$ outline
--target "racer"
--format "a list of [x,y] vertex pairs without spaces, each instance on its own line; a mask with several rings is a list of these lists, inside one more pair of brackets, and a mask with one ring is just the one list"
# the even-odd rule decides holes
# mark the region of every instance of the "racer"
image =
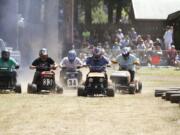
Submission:
[[36,71],[34,75],[33,82],[34,83],[36,83],[39,78],[41,72],[46,71],[50,71],[51,69],[55,70],[57,67],[57,65],[56,65],[54,60],[50,57],[48,55],[48,50],[46,48],[42,48],[39,52],[39,57],[37,58],[33,61],[31,67],[30,65],[30,69],[36,69]]
[[128,70],[130,72],[131,78],[131,82],[133,82],[135,77],[135,72],[136,70],[135,65],[140,65],[139,59],[134,55],[132,54],[130,54],[130,49],[126,47],[122,50],[122,54],[118,55],[115,60],[112,60],[112,63],[118,63],[120,67],[119,70]]
[[93,56],[87,58],[86,60],[86,64],[89,68],[91,73],[92,72],[105,72],[106,70],[106,66],[111,63],[109,61],[105,56],[103,56],[101,48],[95,47],[92,52],[93,54]]
[[79,59],[81,58],[78,58],[75,50],[70,50],[68,53],[67,57],[65,57],[61,60],[60,65],[60,66],[62,69],[60,72],[60,78],[64,78],[66,72],[69,71],[67,72],[72,72],[76,71],[78,72],[78,80],[81,81],[82,77],[82,72],[78,70],[78,71],[77,70],[77,68],[79,68],[83,66],[83,62]]
[[0,66],[1,71],[9,71],[10,76],[12,77],[12,80],[15,84],[17,81],[16,79],[17,75],[17,74],[15,70],[13,69],[19,69],[19,65],[16,61],[16,60],[10,57],[10,53],[8,49],[4,48],[6,49],[4,49],[1,51]]

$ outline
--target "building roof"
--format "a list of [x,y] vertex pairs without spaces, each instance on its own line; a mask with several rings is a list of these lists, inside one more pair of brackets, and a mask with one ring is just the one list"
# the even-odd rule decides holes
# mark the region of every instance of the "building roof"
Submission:
[[168,15],[167,21],[168,20],[173,20],[180,19],[180,10],[178,11],[173,13]]
[[132,4],[135,17],[135,19],[150,20],[166,20],[169,14],[171,14],[179,10],[180,10],[180,0],[132,0]]

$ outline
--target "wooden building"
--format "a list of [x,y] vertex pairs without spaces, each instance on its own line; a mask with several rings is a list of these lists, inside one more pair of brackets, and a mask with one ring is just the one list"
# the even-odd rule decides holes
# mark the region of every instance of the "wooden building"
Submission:
[[167,26],[167,19],[168,15],[179,10],[180,10],[180,0],[148,0],[150,1],[144,0],[132,0],[131,11],[131,17],[130,17],[132,22],[131,22],[133,26],[135,26],[138,32],[142,34],[151,34],[154,38],[159,37],[161,38],[163,36],[165,29],[166,24]]
[[173,26],[174,28],[174,32],[173,30],[174,33],[174,37],[173,35],[174,39],[174,43],[176,47],[176,49],[180,50],[180,10],[178,11],[173,13],[169,15],[168,16],[167,20],[168,24]]

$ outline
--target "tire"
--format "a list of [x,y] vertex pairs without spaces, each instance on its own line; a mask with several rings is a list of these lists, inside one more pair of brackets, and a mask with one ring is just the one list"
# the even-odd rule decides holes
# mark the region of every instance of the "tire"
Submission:
[[27,89],[27,93],[32,93],[32,91],[31,84],[28,83]]
[[159,97],[163,96],[164,92],[155,92],[155,96],[154,94],[155,97]]
[[107,88],[107,93],[106,93],[108,97],[114,97],[115,96],[115,92],[113,88],[112,87],[108,87],[110,88]]
[[136,92],[136,86],[134,85],[130,85],[129,88],[129,94],[135,94]]
[[170,91],[166,92],[165,98],[168,102],[170,100],[170,96],[173,94],[180,94],[180,92],[178,91]]
[[138,88],[137,92],[140,93],[142,92],[142,82],[139,81],[138,84]]
[[77,92],[77,96],[87,96],[87,93],[86,95],[84,86],[79,86]]
[[16,84],[15,88],[14,92],[15,90],[15,93],[22,93],[21,85],[20,84]]
[[157,89],[156,88],[155,93],[163,93],[169,91],[169,89]]
[[38,92],[37,85],[36,84],[32,84],[32,89],[33,93],[37,93]]
[[171,91],[180,91],[179,89],[156,89],[155,92],[160,92],[158,93],[162,92],[160,93]]
[[163,93],[161,97],[163,99],[167,98],[166,97],[166,93]]
[[172,103],[180,103],[180,94],[172,94],[170,97],[171,104]]
[[33,93],[32,88],[32,84],[28,84],[27,91],[27,93]]
[[35,84],[28,84],[28,86],[27,93],[32,94],[33,93],[37,93],[37,85]]
[[156,97],[160,97],[164,94],[162,93],[165,93],[169,91],[177,91],[179,90],[169,89],[156,89],[154,95]]
[[56,88],[56,92],[59,94],[63,94],[63,88],[57,85]]

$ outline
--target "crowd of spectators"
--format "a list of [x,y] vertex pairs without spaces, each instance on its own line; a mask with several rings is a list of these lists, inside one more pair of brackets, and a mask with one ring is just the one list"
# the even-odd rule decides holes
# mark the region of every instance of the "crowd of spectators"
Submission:
[[[177,60],[179,60],[180,61],[180,57],[174,45],[173,44],[173,26],[168,26],[167,25],[166,30],[162,36],[162,38],[156,37],[152,39],[150,34],[142,35],[136,31],[134,27],[130,28],[130,30],[128,31],[124,31],[120,28],[119,28],[112,33],[111,33],[106,30],[102,33],[101,33],[103,37],[103,41],[101,41],[100,42],[98,33],[97,33],[95,29],[92,33],[86,29],[80,33],[79,34],[76,30],[74,33],[74,40],[75,48],[78,49],[87,48],[91,46],[100,46],[104,49],[106,54],[112,57],[117,55],[124,47],[130,47],[132,51],[132,52],[137,53],[136,54],[142,63],[142,64],[147,63],[145,64],[149,63],[152,64],[152,56],[154,55],[159,56],[160,62],[162,62],[158,64],[170,65],[172,66],[177,65]],[[178,63],[180,66],[180,62]]]

